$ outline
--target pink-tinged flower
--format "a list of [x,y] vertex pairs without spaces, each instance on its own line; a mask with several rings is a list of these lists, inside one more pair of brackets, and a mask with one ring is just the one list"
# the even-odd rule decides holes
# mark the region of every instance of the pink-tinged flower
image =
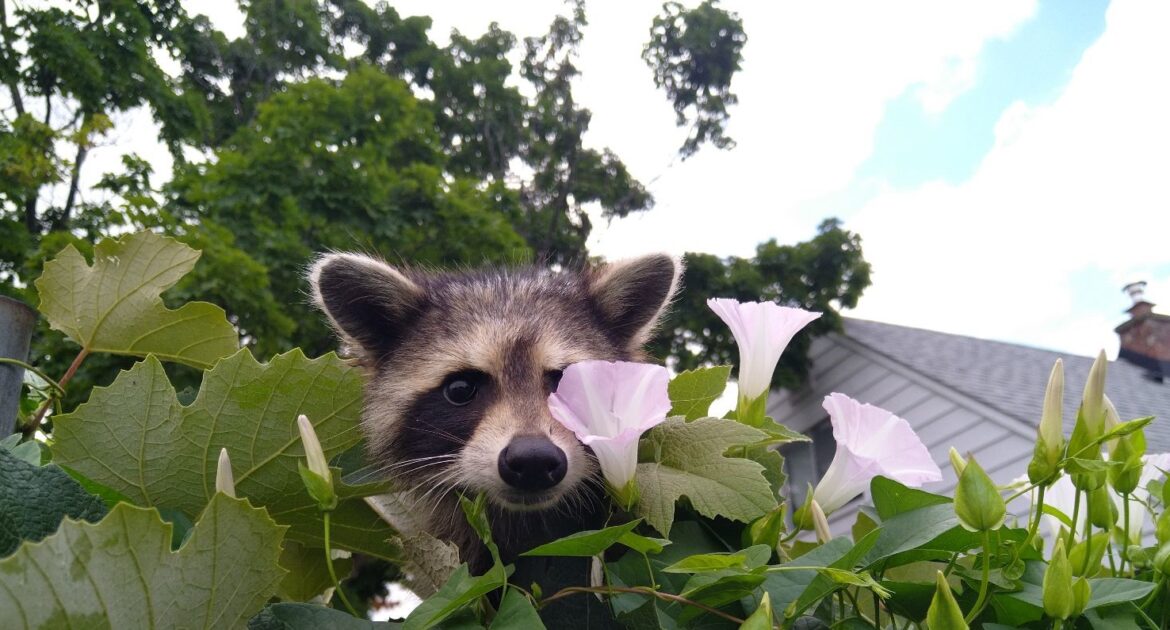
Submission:
[[874,476],[881,475],[911,487],[918,487],[925,483],[940,481],[942,477],[940,470],[921,441],[907,422],[888,411],[868,404],[862,404],[840,393],[833,393],[825,397],[823,407],[829,413],[837,447],[833,461],[814,491],[814,498],[826,513],[831,513],[867,489]]
[[772,376],[779,358],[795,334],[811,322],[820,317],[822,313],[812,312],[797,308],[783,307],[771,302],[739,302],[733,299],[721,298],[708,299],[707,304],[730,328],[739,348],[739,363],[737,380],[741,398],[750,401],[756,400],[768,391]]
[[549,398],[549,408],[554,418],[575,434],[582,443],[591,447],[599,462],[603,475],[614,490],[620,492],[627,488],[635,473],[639,437],[646,431],[664,421],[671,406],[667,389],[669,375],[666,368],[656,365],[626,362],[585,361],[566,367],[556,391]]

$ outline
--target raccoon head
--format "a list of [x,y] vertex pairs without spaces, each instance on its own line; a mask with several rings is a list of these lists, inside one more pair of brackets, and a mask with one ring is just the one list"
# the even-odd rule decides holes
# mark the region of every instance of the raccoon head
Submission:
[[492,503],[507,512],[543,510],[586,497],[585,487],[599,482],[594,456],[551,416],[546,402],[566,365],[585,360],[635,360],[676,289],[682,265],[668,255],[652,255],[582,271],[558,272],[528,268],[455,273],[431,273],[395,267],[364,255],[340,253],[322,256],[309,274],[314,298],[348,347],[369,372],[363,423],[372,459],[421,499],[439,499],[455,491],[486,492]]

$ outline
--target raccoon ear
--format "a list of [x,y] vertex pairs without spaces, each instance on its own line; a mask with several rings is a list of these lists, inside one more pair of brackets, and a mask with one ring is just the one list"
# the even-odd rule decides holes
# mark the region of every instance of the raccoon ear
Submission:
[[590,294],[611,333],[630,350],[639,348],[647,342],[650,334],[677,289],[682,267],[681,261],[666,254],[652,254],[637,258],[609,263],[599,269],[590,282]]
[[414,282],[393,267],[379,260],[359,254],[340,253],[324,255],[311,267],[309,277],[315,302],[329,318],[337,331],[358,344],[367,353],[380,354],[389,350],[401,335],[402,330],[423,310],[426,299],[424,290]]

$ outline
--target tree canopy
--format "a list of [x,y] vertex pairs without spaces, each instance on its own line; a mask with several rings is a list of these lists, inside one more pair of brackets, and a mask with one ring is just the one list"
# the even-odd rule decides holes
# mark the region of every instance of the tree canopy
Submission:
[[[441,267],[532,261],[560,265],[584,264],[591,212],[615,221],[653,206],[653,195],[612,150],[585,141],[592,113],[574,97],[578,50],[588,27],[585,3],[570,0],[544,33],[522,39],[494,24],[477,36],[454,31],[445,45],[431,39],[429,17],[400,15],[390,4],[349,0],[253,0],[241,3],[245,32],[234,40],[175,0],[78,0],[49,8],[0,3],[0,291],[37,303],[31,282],[46,259],[71,242],[86,256],[100,236],[149,227],[204,251],[197,269],[164,297],[173,304],[195,298],[222,305],[244,342],[262,357],[299,345],[315,355],[334,343],[306,298],[303,271],[316,253],[331,249],[358,249],[380,254],[395,262]],[[688,254],[687,292],[655,350],[683,367],[728,360],[731,344],[701,300],[709,295],[772,299],[822,309],[852,306],[869,280],[857,237],[831,221],[807,244],[763,243],[752,260]],[[649,27],[643,58],[690,133],[679,154],[688,157],[702,146],[733,147],[725,129],[746,36],[740,18],[708,0],[691,9],[669,1]],[[118,164],[92,164],[91,150],[123,130],[129,112],[148,111],[175,163],[171,172],[156,172],[148,161],[130,154]],[[74,379],[73,393],[110,380],[123,359],[94,357]],[[44,328],[36,338],[35,353],[51,373],[64,371],[63,338]],[[795,384],[807,366],[796,358],[777,383]],[[82,172],[101,173],[97,186],[84,186]],[[838,324],[832,315],[817,323],[817,334]],[[78,392],[65,402],[69,408],[87,394]]]

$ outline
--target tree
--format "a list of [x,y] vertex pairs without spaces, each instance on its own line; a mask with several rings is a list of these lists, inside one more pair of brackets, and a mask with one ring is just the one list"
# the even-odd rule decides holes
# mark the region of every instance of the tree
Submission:
[[747,39],[739,15],[718,8],[716,0],[705,0],[695,8],[687,11],[679,2],[665,2],[661,14],[653,20],[649,41],[644,47],[643,58],[653,71],[655,85],[665,90],[673,105],[679,126],[691,125],[690,133],[679,152],[684,159],[694,154],[704,142],[709,142],[721,150],[733,147],[735,142],[724,133],[729,116],[727,107],[738,102],[737,96],[729,91],[734,74],[740,69],[741,51]]

